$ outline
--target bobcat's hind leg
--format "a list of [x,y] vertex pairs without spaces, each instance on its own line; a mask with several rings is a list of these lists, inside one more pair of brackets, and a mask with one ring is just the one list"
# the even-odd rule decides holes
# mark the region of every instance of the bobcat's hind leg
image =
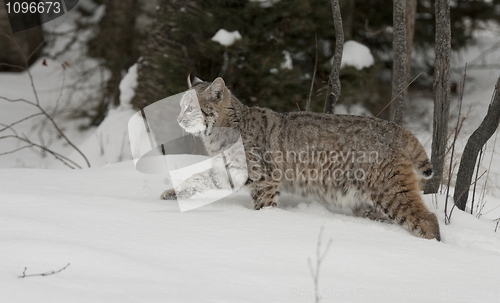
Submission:
[[278,189],[278,184],[274,183],[262,182],[257,182],[252,184],[251,195],[253,200],[254,208],[258,210],[264,207],[276,207],[278,204],[278,197],[280,193]]
[[440,235],[439,224],[436,216],[428,210],[421,198],[416,174],[415,174],[412,163],[406,153],[400,151],[400,154],[396,156],[392,162],[393,170],[388,170],[383,187],[374,190],[371,199],[388,217],[404,227],[416,236],[428,239],[436,239],[440,242]]

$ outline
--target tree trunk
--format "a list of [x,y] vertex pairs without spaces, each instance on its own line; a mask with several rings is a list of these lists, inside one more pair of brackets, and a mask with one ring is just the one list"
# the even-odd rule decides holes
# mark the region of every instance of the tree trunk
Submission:
[[464,211],[466,206],[473,173],[477,158],[479,152],[483,146],[489,139],[497,129],[500,122],[500,78],[499,76],[494,92],[492,101],[489,106],[487,114],[479,127],[473,133],[468,140],[461,159],[454,194],[454,202],[457,207],[463,211]]
[[329,76],[329,84],[328,91],[331,93],[327,94],[327,99],[325,103],[325,112],[333,115],[333,105],[337,102],[341,92],[341,84],[339,79],[340,69],[342,59],[344,40],[342,21],[340,10],[339,1],[337,0],[331,0],[334,23],[335,31],[336,42],[335,49],[333,66],[332,70]]
[[450,71],[451,41],[450,16],[450,7],[449,0],[436,0],[435,5],[436,25],[434,83],[433,85],[434,97],[433,139],[432,144],[431,161],[434,169],[434,173],[431,179],[427,181],[424,193],[435,193],[438,191],[442,178],[447,139],[450,101]]
[[405,81],[407,84],[410,80],[411,62],[411,57],[413,46],[414,35],[415,29],[415,20],[416,14],[417,0],[406,0],[406,58],[406,77]]
[[392,92],[391,115],[391,120],[400,125],[402,125],[405,112],[405,94],[404,90],[406,83],[406,62],[407,58],[406,49],[406,22],[405,18],[406,10],[405,0],[394,0],[393,5],[393,21],[394,25],[393,42],[393,58],[392,81]]

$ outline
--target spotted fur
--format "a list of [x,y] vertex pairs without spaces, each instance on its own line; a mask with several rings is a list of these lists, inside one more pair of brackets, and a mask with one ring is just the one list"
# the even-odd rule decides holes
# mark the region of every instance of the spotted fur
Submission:
[[[237,130],[241,135],[245,151],[248,173],[246,185],[250,190],[255,209],[277,206],[280,192],[285,191],[309,197],[326,204],[347,207],[353,210],[354,215],[381,221],[393,222],[401,225],[415,235],[424,238],[440,240],[439,224],[436,216],[426,208],[420,196],[417,175],[428,178],[432,175],[432,166],[422,146],[412,134],[395,123],[375,118],[346,115],[331,115],[308,112],[278,113],[266,108],[244,106],[227,88],[221,77],[210,83],[198,79],[190,83],[196,93],[203,119],[201,128],[195,131],[203,139],[208,152],[214,155],[224,148],[226,140],[223,134],[213,134],[214,127],[229,127]],[[164,199],[176,198],[170,189],[163,194]]]

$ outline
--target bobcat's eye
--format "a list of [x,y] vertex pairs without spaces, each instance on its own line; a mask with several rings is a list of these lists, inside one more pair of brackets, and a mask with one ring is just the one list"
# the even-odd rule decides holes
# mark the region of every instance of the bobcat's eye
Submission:
[[186,111],[190,112],[193,111],[193,107],[191,105],[189,106],[188,107]]

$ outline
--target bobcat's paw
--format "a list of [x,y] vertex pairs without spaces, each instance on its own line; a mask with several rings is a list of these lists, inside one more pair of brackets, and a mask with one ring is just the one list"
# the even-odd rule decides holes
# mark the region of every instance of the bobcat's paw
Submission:
[[165,191],[161,194],[160,199],[167,200],[176,200],[177,198],[177,197],[176,193],[174,189],[170,189]]
[[277,207],[277,203],[266,203],[268,204],[261,203],[257,203],[259,204],[254,204],[254,206],[255,210],[266,209],[270,209],[275,208]]

